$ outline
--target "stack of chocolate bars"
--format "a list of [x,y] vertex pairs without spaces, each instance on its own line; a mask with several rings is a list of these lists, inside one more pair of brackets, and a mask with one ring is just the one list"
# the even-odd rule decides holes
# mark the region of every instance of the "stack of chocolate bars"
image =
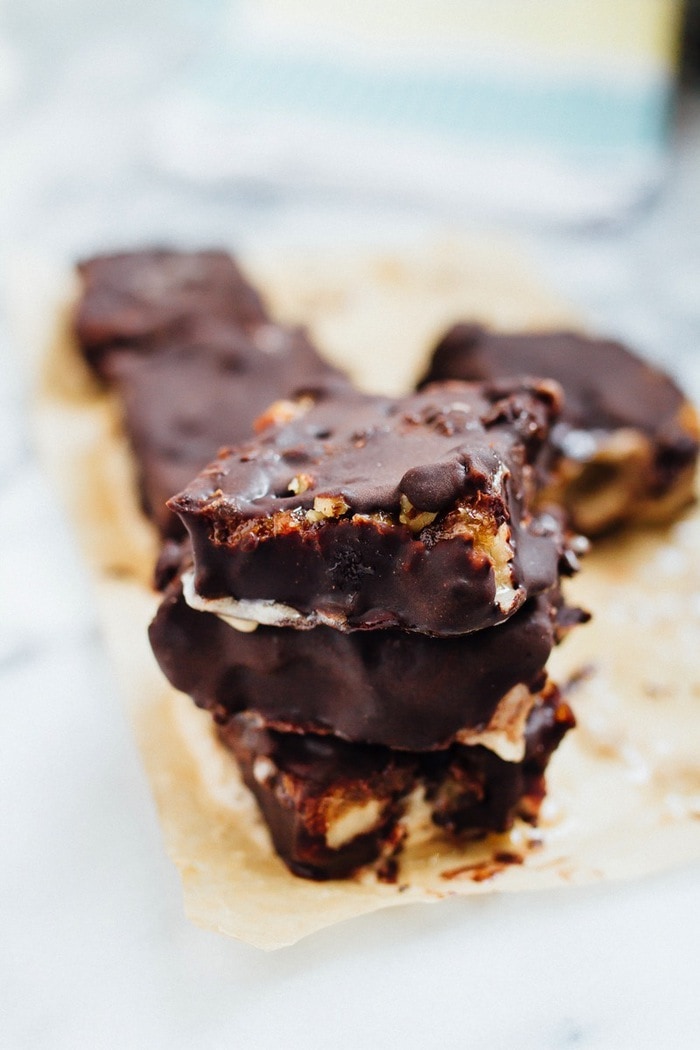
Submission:
[[543,774],[549,756],[574,720],[544,671],[549,652],[571,617],[559,598],[560,573],[569,569],[572,557],[556,516],[530,514],[529,497],[558,400],[548,384],[488,386],[448,382],[399,400],[363,395],[347,387],[279,402],[268,411],[258,438],[227,451],[170,503],[188,527],[192,554],[169,591],[150,631],[155,653],[171,682],[211,710],[267,820],[277,850],[296,874],[319,878],[346,875],[377,857],[392,858],[415,822],[427,821],[453,835],[505,830],[519,812],[533,819],[543,794]]
[[212,713],[221,741],[231,750],[270,830],[275,849],[295,874],[318,879],[345,877],[370,863],[391,879],[403,844],[427,833],[466,837],[508,829],[518,816],[534,821],[545,791],[544,774],[549,758],[575,720],[545,669],[550,650],[584,615],[563,603],[559,580],[576,569],[578,543],[540,497],[559,461],[550,437],[561,425],[561,390],[549,380],[500,378],[432,383],[401,400],[365,395],[321,359],[302,332],[279,327],[229,258],[219,253],[154,252],[94,259],[80,267],[85,288],[75,325],[83,352],[119,395],[139,474],[143,505],[166,542],[157,577],[165,595],[150,632],[154,653],[170,682]]

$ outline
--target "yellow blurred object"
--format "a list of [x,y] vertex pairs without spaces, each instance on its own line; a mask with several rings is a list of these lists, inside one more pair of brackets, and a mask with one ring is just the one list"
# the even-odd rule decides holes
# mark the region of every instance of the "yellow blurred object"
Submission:
[[339,31],[356,39],[393,48],[414,44],[423,47],[436,40],[458,48],[469,42],[489,48],[495,45],[524,48],[533,56],[553,56],[586,59],[604,58],[613,62],[637,60],[671,68],[677,64],[682,0],[491,0],[293,0],[257,0],[246,14],[249,25],[287,33]]

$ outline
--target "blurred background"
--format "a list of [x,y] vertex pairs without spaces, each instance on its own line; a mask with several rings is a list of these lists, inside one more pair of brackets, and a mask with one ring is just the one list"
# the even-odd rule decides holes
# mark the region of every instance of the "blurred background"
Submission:
[[593,327],[626,337],[653,356],[688,355],[697,338],[699,270],[700,97],[697,83],[699,6],[695,0],[441,0],[121,0],[0,0],[0,277],[25,246],[44,249],[69,263],[79,254],[158,241],[184,245],[268,243],[362,240],[377,244],[471,227],[507,229],[522,239],[546,278],[582,308]]
[[697,31],[697,5],[675,0],[584,0],[334,0],[126,0],[120,4],[79,0],[4,0],[0,28],[0,99],[3,121],[3,198],[12,208],[45,205],[50,186],[61,213],[82,197],[85,220],[99,192],[115,194],[114,206],[128,218],[158,186],[161,212],[167,210],[166,182],[175,198],[199,188],[248,204],[314,192],[414,206],[442,207],[456,215],[487,211],[506,217],[554,222],[619,221],[657,189],[665,169],[684,16],[690,36]]

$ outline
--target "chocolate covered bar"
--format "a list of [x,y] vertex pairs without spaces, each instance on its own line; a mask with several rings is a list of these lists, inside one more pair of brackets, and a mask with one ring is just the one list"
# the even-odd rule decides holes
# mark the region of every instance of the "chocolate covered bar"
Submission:
[[594,535],[627,521],[659,521],[667,519],[692,499],[700,430],[696,411],[672,379],[659,369],[644,361],[619,343],[568,332],[551,332],[508,334],[492,332],[476,324],[459,324],[452,328],[439,343],[419,387],[438,380],[454,379],[484,381],[527,375],[553,378],[560,383],[566,396],[562,416],[551,432],[559,463],[542,498],[555,500],[566,507],[576,529]]
[[415,751],[445,748],[454,742],[483,743],[508,761],[521,760],[524,746],[523,727],[545,681],[544,668],[552,648],[569,628],[586,616],[564,606],[559,595],[547,593],[532,599],[503,625],[460,637],[436,638],[395,630],[344,633],[322,626],[307,632],[259,625],[254,631],[240,631],[213,614],[195,611],[185,602],[179,578],[169,586],[149,632],[151,644],[163,672],[174,687],[188,694],[221,725],[240,712],[250,712],[262,718],[269,728],[300,733],[331,734],[349,741],[384,745],[390,748]]
[[549,433],[561,407],[557,386],[544,382],[488,384],[443,383],[401,399],[327,390],[274,405],[259,422],[259,437],[224,453],[168,505],[181,516],[193,544],[195,571],[185,585],[190,605],[236,619],[300,629],[325,625],[340,630],[399,628],[437,636],[457,635],[493,626],[507,619],[531,597],[557,586],[561,571],[570,571],[572,556],[558,519],[547,512],[533,517],[529,508]]
[[507,762],[485,747],[456,745],[439,752],[403,752],[360,744],[349,744],[334,737],[275,732],[249,714],[235,715],[219,729],[219,736],[235,755],[246,783],[255,796],[269,829],[276,851],[295,875],[318,880],[347,877],[363,866],[381,859],[384,872],[392,877],[392,863],[406,841],[441,833],[454,837],[473,837],[486,832],[509,830],[517,816],[534,821],[545,793],[544,772],[552,752],[575,722],[570,709],[551,685],[530,713],[525,730],[526,750],[520,762]]
[[303,330],[274,324],[257,292],[248,283],[232,259],[223,252],[148,251],[96,257],[78,267],[84,290],[74,318],[79,345],[90,364],[115,392],[121,407],[125,430],[134,451],[144,511],[165,537],[179,537],[183,531],[180,520],[167,509],[166,500],[180,489],[226,445],[249,437],[254,419],[275,399],[326,383],[343,383],[341,375],[320,357]]
[[267,309],[257,291],[251,286],[234,261],[226,252],[214,250],[188,252],[157,249],[101,255],[80,262],[77,268],[82,288],[75,315],[75,329],[80,346],[90,362],[99,372],[106,354],[121,346],[140,347],[147,352],[155,341],[178,335],[193,318],[204,318],[247,331],[270,321]]

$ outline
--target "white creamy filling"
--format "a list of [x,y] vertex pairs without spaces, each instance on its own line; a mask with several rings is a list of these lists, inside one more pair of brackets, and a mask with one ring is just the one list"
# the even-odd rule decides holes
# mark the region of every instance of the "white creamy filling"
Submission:
[[208,612],[216,615],[236,630],[244,632],[253,632],[258,625],[273,626],[284,626],[292,624],[298,628],[311,628],[321,624],[338,627],[344,622],[344,618],[325,616],[319,613],[306,615],[290,606],[265,599],[250,600],[233,598],[229,596],[213,599],[204,598],[196,592],[194,581],[194,570],[182,574],[183,594],[188,605],[198,611]]
[[[258,625],[273,626],[293,626],[298,629],[310,629],[322,625],[341,630],[347,622],[347,617],[340,613],[329,614],[318,611],[305,614],[290,606],[270,599],[238,599],[228,596],[213,599],[201,597],[195,589],[193,569],[182,574],[182,584],[185,601],[192,609],[216,615],[230,626],[241,632],[253,632]],[[496,573],[495,603],[504,614],[509,614],[514,608],[520,592],[512,587],[509,566],[500,570],[494,565]]]
[[[525,754],[525,725],[536,698],[524,684],[520,683],[502,697],[484,730],[462,729],[455,738],[459,743],[480,744],[507,762],[521,762]],[[194,571],[183,572],[183,592],[188,606],[200,612],[211,612],[235,630],[249,633],[257,628],[258,624],[274,627],[292,623],[309,627],[315,626],[297,610],[288,606],[262,600],[256,602],[238,601],[231,597],[208,598],[199,596],[194,588]],[[330,626],[339,626],[328,618],[319,621]]]
[[537,698],[524,684],[520,683],[511,689],[499,702],[488,724],[480,730],[463,729],[457,733],[456,738],[459,743],[467,745],[481,745],[492,751],[506,762],[519,762],[524,758],[526,742],[525,731],[527,720]]
[[[536,698],[524,684],[520,683],[511,689],[499,702],[488,724],[482,729],[462,729],[456,735],[456,742],[467,745],[481,745],[492,751],[505,761],[518,763],[525,755],[525,725]],[[230,598],[206,599],[197,594],[194,585],[194,571],[182,574],[183,593],[188,605],[195,610],[213,613],[234,629],[246,633],[254,631],[258,625],[278,626],[293,623],[297,626],[311,627],[315,624],[291,607],[265,600],[249,601]],[[337,627],[337,621],[323,618],[320,622]]]

